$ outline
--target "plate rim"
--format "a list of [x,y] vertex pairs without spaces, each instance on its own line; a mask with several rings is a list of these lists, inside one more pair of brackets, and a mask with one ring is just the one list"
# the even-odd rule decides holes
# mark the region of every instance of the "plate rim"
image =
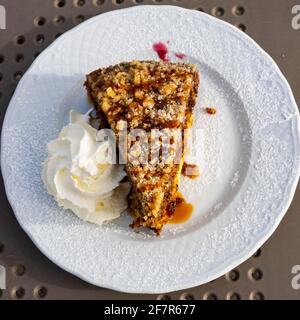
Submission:
[[[40,252],[62,269],[89,283],[99,287],[101,286],[110,289],[121,292],[131,293],[156,294],[181,290],[201,285],[221,276],[242,263],[253,255],[271,236],[275,231],[285,215],[294,197],[300,174],[300,161],[295,164],[296,173],[293,177],[288,196],[280,214],[277,214],[272,225],[262,233],[260,240],[248,246],[245,254],[243,253],[238,257],[234,257],[233,261],[224,268],[218,266],[217,271],[206,278],[199,281],[196,279],[191,283],[182,285],[174,283],[168,286],[165,291],[157,290],[148,290],[142,289],[141,291],[133,290],[129,287],[120,285],[116,286],[109,283],[109,281],[98,283],[86,274],[75,271],[60,263],[52,256],[42,249],[26,226],[21,223],[20,219],[16,213],[16,209],[10,196],[7,191],[7,172],[2,170],[5,161],[2,150],[4,137],[3,132],[9,117],[13,111],[11,106],[14,98],[18,93],[23,83],[26,79],[25,75],[30,72],[48,50],[54,45],[84,26],[105,15],[114,15],[121,11],[128,10],[135,11],[145,7],[149,8],[153,7],[166,8],[179,11],[184,11],[193,12],[194,10],[171,5],[161,5],[157,6],[149,5],[141,5],[128,8],[124,8],[99,14],[89,19],[67,31],[60,37],[54,41],[47,47],[43,51],[33,62],[27,70],[18,84],[14,93],[7,107],[2,125],[1,134],[1,170],[3,178],[4,189],[9,203],[19,224]],[[300,121],[299,110],[291,88],[286,78],[272,57],[249,36],[229,23],[202,12],[197,12],[198,15],[204,15],[208,18],[219,24],[223,24],[227,28],[233,30],[237,34],[252,44],[272,65],[278,76],[285,85],[295,111],[297,136],[298,148],[300,145]]]

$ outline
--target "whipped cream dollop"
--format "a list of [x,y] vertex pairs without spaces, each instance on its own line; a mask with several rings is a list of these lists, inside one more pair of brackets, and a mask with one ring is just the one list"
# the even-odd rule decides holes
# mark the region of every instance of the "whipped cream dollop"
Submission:
[[113,164],[114,146],[112,140],[107,138],[103,131],[98,131],[89,125],[89,116],[70,111],[70,123],[62,129],[57,139],[48,144],[48,157],[43,165],[42,178],[49,193],[54,196],[59,205],[67,209],[71,209],[80,219],[101,225],[105,221],[111,220],[117,218],[127,207],[127,198],[130,188],[129,183],[121,183],[121,181],[126,175],[123,165]]

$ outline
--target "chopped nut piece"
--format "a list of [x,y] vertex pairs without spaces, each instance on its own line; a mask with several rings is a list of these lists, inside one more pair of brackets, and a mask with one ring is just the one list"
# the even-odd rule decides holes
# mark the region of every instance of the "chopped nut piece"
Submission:
[[165,85],[164,85],[161,90],[161,93],[165,95],[169,95],[173,93],[174,93],[177,88],[176,84],[174,83],[170,83]]
[[215,108],[207,107],[206,110],[206,112],[212,115],[216,114],[216,112],[217,112]]
[[125,86],[126,82],[126,78],[127,76],[125,72],[118,72],[116,75],[114,81],[113,79],[114,84],[115,84],[119,86]]
[[136,90],[135,93],[135,97],[138,99],[142,100],[144,97],[143,91],[141,90]]
[[189,179],[194,179],[200,176],[200,174],[199,167],[195,164],[187,164],[185,161],[182,168],[182,175],[191,178]]
[[150,107],[154,105],[154,100],[150,97],[146,97],[143,102],[143,106],[146,107]]
[[140,85],[141,81],[141,77],[139,72],[137,70],[134,75],[134,84],[136,85]]
[[108,98],[103,98],[102,104],[102,108],[104,112],[107,112],[110,108],[110,106]]
[[116,95],[115,91],[110,87],[108,88],[107,88],[106,92],[109,97],[114,98]]
[[119,101],[120,101],[121,97],[122,96],[118,95],[114,97],[112,101],[114,102],[112,103],[115,103]]

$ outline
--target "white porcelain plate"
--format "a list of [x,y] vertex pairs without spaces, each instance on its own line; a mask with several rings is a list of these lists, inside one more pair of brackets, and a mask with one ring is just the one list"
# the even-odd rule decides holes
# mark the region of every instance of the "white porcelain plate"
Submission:
[[[21,80],[7,110],[2,132],[1,162],[7,195],[20,224],[43,253],[60,267],[95,285],[126,292],[153,293],[172,291],[199,285],[220,276],[252,255],[274,231],[290,204],[299,177],[299,119],[298,110],[291,91],[287,82],[272,59],[249,37],[234,27],[200,12],[168,6],[141,6],[107,13],[91,19],[63,35],[39,56]],[[159,59],[151,46],[158,41],[168,43],[171,59],[179,61],[173,53],[185,53],[185,60],[198,64],[201,76],[201,83],[191,138],[189,161],[198,162],[202,176],[195,180],[183,178],[180,187],[187,200],[194,204],[194,213],[186,223],[179,225],[167,225],[159,238],[144,230],[137,232],[128,227],[131,220],[125,212],[121,218],[100,227],[82,221],[70,212],[60,209],[44,189],[41,179],[41,165],[46,156],[46,144],[56,136],[67,120],[70,108],[85,112],[89,107],[83,85],[85,74],[97,68],[135,59]],[[208,106],[217,108],[217,114],[212,116],[202,111]]]

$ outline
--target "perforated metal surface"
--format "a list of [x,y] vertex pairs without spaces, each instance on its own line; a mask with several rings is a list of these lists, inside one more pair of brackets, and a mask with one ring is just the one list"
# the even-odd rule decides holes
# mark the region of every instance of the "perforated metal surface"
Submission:
[[[169,0],[74,0],[0,0],[0,4],[6,8],[7,30],[0,30],[0,113],[1,125],[9,101],[17,83],[36,56],[61,34],[84,20],[97,14],[111,10],[142,4],[170,4],[203,11],[216,16],[235,25],[253,37],[277,62],[292,86],[298,105],[300,104],[300,91],[296,89],[300,84],[300,66],[299,62],[300,50],[300,31],[293,30],[291,24],[292,17],[291,10],[293,6],[300,3],[292,0],[234,0],[187,0],[183,1]],[[298,187],[293,203],[283,221],[275,233],[257,254],[241,265],[224,276],[208,284],[187,290],[161,295],[130,295],[95,287],[84,282],[57,267],[39,252],[19,226],[7,201],[1,180],[0,207],[0,264],[6,268],[7,278],[7,290],[0,290],[0,299],[144,299],[148,298],[161,299],[300,299],[300,290],[292,289],[292,267],[300,263],[300,235],[299,231],[300,221],[299,211],[300,207],[300,191]]]

